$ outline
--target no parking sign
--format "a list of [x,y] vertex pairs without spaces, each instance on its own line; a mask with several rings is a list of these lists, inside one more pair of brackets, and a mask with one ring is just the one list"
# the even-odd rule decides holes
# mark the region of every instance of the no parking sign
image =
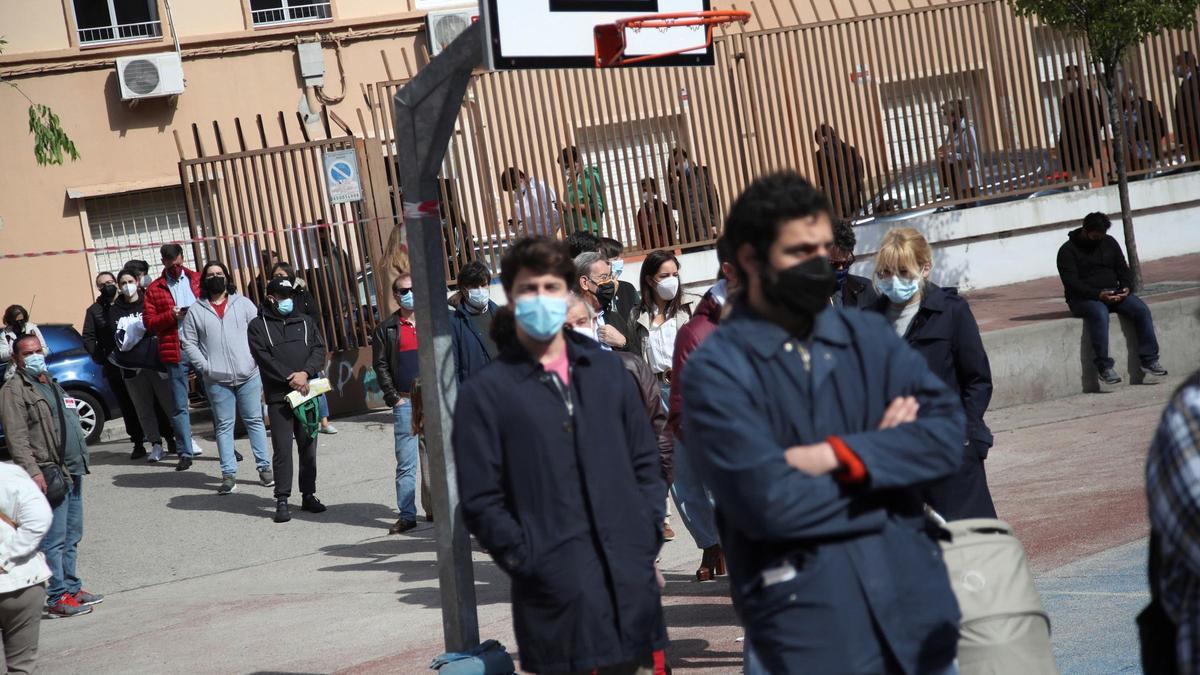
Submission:
[[359,173],[357,156],[354,148],[325,152],[323,156],[325,181],[331,204],[337,204],[360,201],[364,198]]

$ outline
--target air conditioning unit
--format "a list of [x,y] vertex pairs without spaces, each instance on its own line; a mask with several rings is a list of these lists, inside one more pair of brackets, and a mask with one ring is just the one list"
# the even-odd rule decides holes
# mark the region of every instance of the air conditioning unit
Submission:
[[181,59],[178,53],[174,52],[116,58],[117,74],[121,90],[121,98],[125,101],[176,95],[184,92],[184,80]]
[[461,9],[428,12],[426,19],[430,53],[431,57],[437,55],[473,23],[479,19],[479,7],[477,3],[473,6]]

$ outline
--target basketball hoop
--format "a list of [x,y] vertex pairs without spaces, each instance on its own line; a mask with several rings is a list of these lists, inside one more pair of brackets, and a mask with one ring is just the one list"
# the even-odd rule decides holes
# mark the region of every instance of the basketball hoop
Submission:
[[[597,68],[630,65],[683,54],[712,47],[714,26],[737,22],[744,24],[752,17],[749,11],[715,10],[708,11],[653,14],[630,17],[618,20],[611,24],[597,25],[594,30],[595,46],[595,64]],[[665,52],[625,58],[627,30],[657,29],[665,31],[674,28],[704,29],[705,37],[703,44]]]

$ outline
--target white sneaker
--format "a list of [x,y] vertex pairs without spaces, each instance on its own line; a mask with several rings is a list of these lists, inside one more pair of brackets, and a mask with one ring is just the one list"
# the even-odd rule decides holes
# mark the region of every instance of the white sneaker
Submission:
[[192,456],[199,456],[203,454],[201,447],[192,439]]
[[323,434],[333,435],[338,433],[338,429],[331,423],[320,427],[319,432]]
[[150,463],[156,463],[164,459],[165,453],[161,443],[153,444],[152,449],[148,456],[147,461]]

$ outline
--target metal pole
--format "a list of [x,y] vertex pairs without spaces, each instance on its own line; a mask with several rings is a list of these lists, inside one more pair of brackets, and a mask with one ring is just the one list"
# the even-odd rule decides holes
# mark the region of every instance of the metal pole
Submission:
[[404,223],[413,268],[415,304],[425,420],[424,429],[430,463],[445,647],[449,651],[462,651],[479,643],[470,540],[459,507],[454,455],[449,449],[452,410],[456,397],[456,377],[451,342],[451,317],[446,303],[445,250],[438,204],[439,192],[437,179],[472,72],[482,59],[482,27],[477,21],[420,71],[394,97],[398,173],[404,201]]

